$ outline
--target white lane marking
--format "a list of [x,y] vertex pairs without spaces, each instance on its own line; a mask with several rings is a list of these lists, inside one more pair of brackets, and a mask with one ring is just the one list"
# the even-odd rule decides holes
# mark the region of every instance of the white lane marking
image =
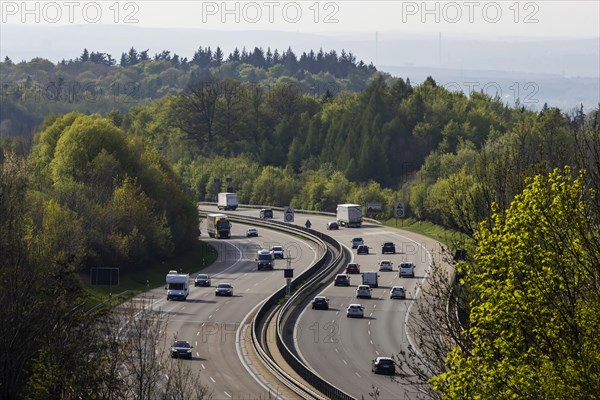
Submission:
[[215,383],[217,382],[211,377],[209,377],[212,382]]
[[372,340],[370,340],[370,344],[373,345],[374,344]]
[[378,357],[380,354],[377,350],[376,353]]
[[201,331],[198,331],[196,336],[199,336],[200,332]]
[[209,315],[208,319],[211,319],[213,315],[211,315],[213,314]]
[[198,344],[197,343],[199,342],[195,341],[194,343],[194,347],[195,345],[197,348]]
[[225,391],[224,392],[230,399],[232,396],[230,394]]
[[356,376],[358,376],[360,379],[361,375],[357,372],[355,372]]
[[200,357],[199,354],[199,352],[196,352],[196,357]]
[[368,321],[368,325],[372,324],[371,323],[371,321]]
[[339,353],[339,350],[337,348],[335,349],[336,353]]
[[368,335],[370,336],[371,335],[371,331],[369,329],[368,331]]
[[203,369],[206,369],[205,365],[202,363],[201,365]]
[[343,359],[342,358],[343,363],[347,365],[348,365],[347,361]]

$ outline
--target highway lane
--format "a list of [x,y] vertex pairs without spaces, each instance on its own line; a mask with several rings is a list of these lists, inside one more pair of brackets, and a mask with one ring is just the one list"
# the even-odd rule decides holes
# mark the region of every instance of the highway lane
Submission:
[[[372,290],[372,299],[356,299],[355,287],[361,283],[361,275],[351,275],[351,287],[336,287],[331,284],[321,294],[330,298],[330,310],[313,310],[309,307],[301,314],[295,331],[299,332],[297,342],[302,358],[323,378],[357,398],[368,398],[373,385],[379,389],[379,399],[408,399],[413,397],[405,387],[393,381],[387,376],[376,375],[371,372],[371,360],[378,356],[391,356],[406,348],[409,342],[404,329],[406,314],[418,291],[417,283],[424,278],[432,256],[436,256],[435,242],[420,235],[367,223],[361,228],[343,228],[338,231],[326,231],[349,248],[351,237],[362,236],[370,249],[370,255],[358,255],[353,251],[354,262],[361,264],[361,272],[377,270],[380,276],[378,288]],[[410,261],[416,265],[415,278],[398,278],[398,264],[402,261]],[[351,303],[361,303],[365,308],[365,318],[346,318],[346,307]],[[390,288],[395,285],[404,286],[407,292],[407,300],[389,299]],[[397,254],[381,254],[381,244],[385,241],[393,241],[396,245]],[[395,264],[393,272],[378,271],[378,262],[383,259],[389,259]],[[314,227],[320,229],[334,217],[310,217]]]
[[[193,279],[196,274],[191,275],[190,294],[186,302],[166,301],[166,296],[163,289],[157,289],[146,294],[158,298],[152,307],[163,310],[169,318],[167,337],[167,345],[175,338],[190,341],[194,347],[192,364],[194,368],[201,371],[202,381],[211,389],[214,399],[247,399],[268,398],[268,393],[245,368],[241,363],[236,344],[237,331],[246,315],[254,308],[276,290],[285,285],[282,269],[286,267],[286,260],[276,260],[274,271],[257,271],[255,259],[257,250],[262,247],[267,248],[278,243],[291,252],[291,266],[296,270],[295,274],[312,264],[316,257],[313,250],[308,244],[296,237],[258,227],[260,237],[246,238],[245,233],[248,226],[238,223],[233,223],[231,239],[209,239],[205,235],[202,239],[216,246],[220,254],[218,260],[201,272],[210,274],[212,278],[211,287],[193,287]],[[230,282],[234,288],[234,297],[215,297],[215,286],[221,282]],[[185,359],[180,362],[191,362]]]

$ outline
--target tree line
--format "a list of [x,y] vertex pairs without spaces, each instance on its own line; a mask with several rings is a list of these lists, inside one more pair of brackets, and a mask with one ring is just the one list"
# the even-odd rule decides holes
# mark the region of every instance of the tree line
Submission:
[[85,49],[79,57],[55,63],[39,58],[15,63],[7,56],[0,66],[2,73],[0,104],[0,136],[15,135],[31,137],[46,116],[76,111],[84,113],[107,112],[114,108],[124,113],[134,105],[145,104],[170,94],[178,94],[189,84],[209,76],[228,78],[271,86],[281,81],[295,84],[300,91],[306,93],[324,93],[328,90],[333,93],[345,90],[355,91],[363,89],[368,78],[376,72],[375,66],[357,60],[353,53],[343,51],[339,54],[334,50],[327,52],[322,50],[305,52],[298,56],[289,48],[285,51],[257,48],[251,51],[236,49],[226,57],[218,46],[215,50],[199,47],[190,59],[174,54],[166,50],[151,56],[148,50],[138,51],[133,47],[127,52],[122,52],[119,65],[110,54]]

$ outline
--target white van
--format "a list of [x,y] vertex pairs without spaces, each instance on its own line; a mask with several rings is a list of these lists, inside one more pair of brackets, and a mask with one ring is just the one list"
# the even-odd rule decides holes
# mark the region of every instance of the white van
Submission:
[[409,262],[401,262],[399,266],[399,277],[409,277],[414,278],[414,269],[415,267],[413,263]]
[[371,272],[366,272],[362,273],[362,284],[364,285],[368,285],[369,287],[373,287],[377,288],[378,286],[378,280],[379,274],[378,276],[377,272],[369,271]]

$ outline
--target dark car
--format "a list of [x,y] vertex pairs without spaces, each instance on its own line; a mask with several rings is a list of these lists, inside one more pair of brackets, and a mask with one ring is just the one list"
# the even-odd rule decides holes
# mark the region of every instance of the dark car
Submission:
[[395,254],[395,244],[392,242],[384,242],[382,246],[382,254],[391,253],[391,254]]
[[211,282],[210,278],[208,274],[200,274],[195,278],[194,285],[195,287],[200,286],[205,286],[209,287],[211,286]]
[[378,357],[372,361],[372,372],[376,374],[380,373],[381,374],[395,375],[395,363],[393,359],[389,357]]
[[369,254],[369,249],[367,245],[361,245],[357,247],[357,254]]
[[339,230],[339,226],[337,222],[333,221],[329,222],[328,222],[326,226],[327,230]]
[[171,358],[185,358],[192,359],[192,347],[188,341],[178,340],[173,343],[171,347]]
[[346,268],[345,270],[346,274],[360,274],[360,265],[356,263],[349,263]]
[[265,219],[273,218],[273,212],[271,208],[265,208],[260,210],[259,215],[260,218]]
[[321,309],[328,310],[328,305],[329,299],[323,296],[317,296],[313,298],[312,303],[312,309]]
[[233,288],[231,284],[227,283],[219,283],[215,290],[215,296],[233,296]]
[[334,281],[334,286],[350,286],[350,279],[347,275],[343,274],[337,274]]

